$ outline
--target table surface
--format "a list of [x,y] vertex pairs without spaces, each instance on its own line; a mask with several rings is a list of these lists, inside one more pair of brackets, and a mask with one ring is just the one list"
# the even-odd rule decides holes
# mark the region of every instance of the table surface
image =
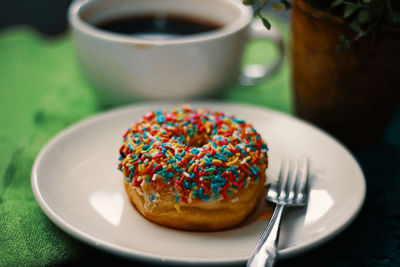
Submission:
[[[55,39],[48,39],[28,28],[14,28],[0,33],[0,152],[0,244],[0,266],[28,265],[32,266],[51,265],[96,265],[96,263],[107,263],[115,265],[132,265],[132,262],[100,251],[70,237],[49,221],[37,204],[33,196],[30,185],[30,173],[33,162],[45,143],[63,129],[79,120],[105,110],[97,101],[95,93],[86,82],[77,64],[69,33]],[[366,177],[367,187],[366,201],[359,215],[351,225],[337,237],[318,248],[294,258],[279,262],[277,266],[314,263],[320,266],[380,266],[400,266],[400,112],[396,113],[381,141],[363,148],[352,151],[362,168]],[[277,74],[257,85],[247,88],[237,85],[232,87],[221,101],[246,103],[270,108],[292,114],[289,61],[286,57],[283,67]],[[267,62],[274,59],[276,49],[273,46],[257,41],[247,46],[244,63]],[[288,31],[284,22],[280,28],[287,41]]]

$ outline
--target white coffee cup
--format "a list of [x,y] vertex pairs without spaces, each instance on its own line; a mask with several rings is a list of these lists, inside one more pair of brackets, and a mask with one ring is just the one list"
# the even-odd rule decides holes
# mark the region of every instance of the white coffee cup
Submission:
[[[251,84],[267,76],[279,68],[282,61],[283,51],[283,44],[279,34],[273,31],[268,31],[259,23],[252,23],[252,9],[235,0],[79,0],[72,3],[69,10],[69,21],[72,28],[73,39],[77,55],[83,71],[105,104],[119,104],[140,99],[163,100],[181,100],[193,98],[214,96],[222,93],[227,88],[240,79],[242,83]],[[220,23],[224,26],[216,30],[184,37],[165,40],[149,40],[99,29],[95,25],[103,21],[129,16],[155,14],[161,13],[199,18]],[[250,40],[255,38],[264,38],[275,41],[279,48],[280,56],[278,61],[268,66],[248,66],[242,70],[241,63],[245,44]]]

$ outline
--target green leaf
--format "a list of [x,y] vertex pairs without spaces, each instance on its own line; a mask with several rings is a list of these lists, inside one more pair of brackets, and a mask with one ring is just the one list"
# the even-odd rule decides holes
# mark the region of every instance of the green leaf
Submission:
[[344,53],[344,51],[348,48],[344,45],[338,45],[337,44],[336,49],[339,53]]
[[347,40],[346,39],[344,35],[340,35],[338,39],[339,42],[342,43],[346,43]]
[[366,32],[361,30],[362,31],[359,31],[357,35],[354,39],[357,40],[367,35],[367,33]]
[[286,6],[282,3],[281,2],[277,3],[271,2],[271,6],[274,11],[278,13],[280,13],[286,10]]
[[358,6],[356,5],[347,5],[345,8],[343,16],[345,17],[343,18],[347,18],[353,14],[358,8]]
[[360,24],[363,24],[371,20],[372,16],[371,17],[371,12],[368,10],[361,10],[358,14],[358,15],[357,19]]
[[246,5],[253,5],[257,3],[259,1],[257,0],[243,0],[243,4]]
[[261,19],[264,26],[269,30],[271,29],[271,25],[269,21],[267,21],[269,20],[265,18],[260,16]]
[[355,32],[360,32],[362,30],[361,27],[360,22],[359,24],[358,20],[353,20],[349,25],[350,28]]
[[261,7],[260,7],[256,8],[256,10],[254,12],[254,16],[260,16],[260,14],[263,8]]
[[331,7],[335,7],[338,6],[343,3],[344,0],[335,0],[331,5]]
[[400,24],[400,12],[396,13],[393,13],[390,19],[390,22],[394,24]]

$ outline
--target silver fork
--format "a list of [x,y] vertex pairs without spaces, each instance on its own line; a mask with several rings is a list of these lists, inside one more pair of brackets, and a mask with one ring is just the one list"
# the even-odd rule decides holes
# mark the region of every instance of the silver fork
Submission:
[[247,263],[247,267],[273,266],[278,252],[277,248],[279,237],[281,219],[284,208],[290,206],[302,206],[306,205],[308,198],[308,173],[309,163],[308,158],[303,158],[294,163],[293,161],[285,160],[282,161],[278,180],[272,182],[270,186],[266,197],[266,201],[274,202],[276,204],[274,212],[269,222],[251,255]]

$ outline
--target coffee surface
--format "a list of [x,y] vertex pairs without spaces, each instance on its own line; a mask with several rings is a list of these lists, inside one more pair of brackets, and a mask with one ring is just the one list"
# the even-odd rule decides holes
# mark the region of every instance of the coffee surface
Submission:
[[199,18],[174,15],[168,15],[160,14],[158,15],[146,15],[123,17],[104,21],[96,24],[95,26],[103,30],[116,33],[128,35],[134,37],[152,40],[163,40],[183,37],[187,37],[191,35],[204,33],[216,30],[222,27],[222,25],[215,22]]

